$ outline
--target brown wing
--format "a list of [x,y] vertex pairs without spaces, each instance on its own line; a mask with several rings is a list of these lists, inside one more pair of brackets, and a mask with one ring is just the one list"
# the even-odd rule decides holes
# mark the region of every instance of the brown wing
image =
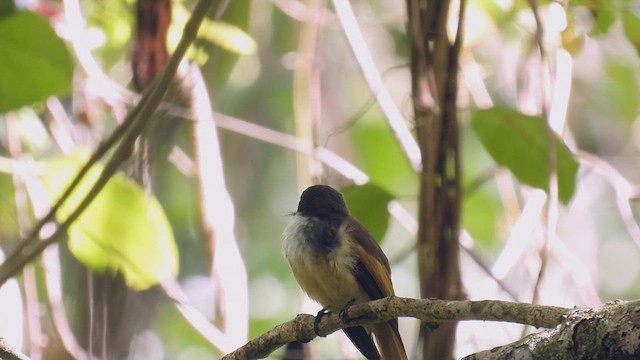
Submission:
[[[357,221],[350,219],[344,230],[350,239],[353,252],[358,260],[354,269],[354,275],[360,285],[372,301],[378,299],[394,295],[388,259],[365,227]],[[388,360],[395,360],[408,359],[399,332],[397,318],[384,323],[372,325],[383,359]]]
[[349,219],[345,226],[344,230],[350,239],[351,246],[354,254],[358,261],[356,265],[355,274],[358,281],[368,295],[371,300],[382,298],[394,295],[390,272],[390,267],[387,259],[384,253],[365,227],[354,219]]

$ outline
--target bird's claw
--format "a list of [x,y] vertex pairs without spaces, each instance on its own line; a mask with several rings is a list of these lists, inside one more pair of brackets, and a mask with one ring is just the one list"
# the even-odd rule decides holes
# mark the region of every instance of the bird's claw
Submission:
[[348,311],[351,306],[355,303],[355,299],[353,299],[351,300],[345,304],[345,306],[340,310],[339,315],[342,321],[346,323],[347,322],[351,320],[351,319],[348,314]]
[[328,311],[324,308],[318,312],[316,317],[314,321],[314,330],[315,334],[319,336],[324,337],[324,335],[321,335],[319,332],[319,325],[323,317],[327,315],[328,313]]

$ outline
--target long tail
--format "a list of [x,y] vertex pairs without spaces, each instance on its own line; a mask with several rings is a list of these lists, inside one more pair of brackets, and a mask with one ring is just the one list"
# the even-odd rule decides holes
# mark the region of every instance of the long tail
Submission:
[[397,320],[392,320],[385,323],[376,324],[372,326],[372,331],[375,336],[377,344],[383,360],[406,360],[407,358],[406,352],[398,330]]

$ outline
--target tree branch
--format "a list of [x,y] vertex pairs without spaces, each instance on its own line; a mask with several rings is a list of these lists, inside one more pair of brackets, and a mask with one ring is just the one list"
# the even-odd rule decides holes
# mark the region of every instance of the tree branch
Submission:
[[0,337],[0,358],[7,360],[29,360],[29,357],[17,350],[12,348],[4,339]]
[[491,349],[467,356],[464,360],[528,359],[544,358],[549,359],[640,359],[640,301],[627,302],[621,301],[615,301],[597,308],[572,310],[566,317],[561,326],[532,334],[511,344]]
[[[548,328],[558,325],[569,315],[571,310],[564,308],[493,300],[477,301],[449,301],[433,299],[417,299],[394,297],[389,297],[367,303],[355,305],[349,308],[347,312],[348,321],[343,321],[337,313],[332,313],[322,318],[318,328],[320,335],[325,336],[346,327],[365,324],[382,322],[399,317],[413,317],[427,323],[435,323],[465,320],[478,320],[510,322]],[[292,341],[308,342],[318,336],[314,331],[314,316],[306,314],[299,314],[292,320],[277,326],[224,357],[223,360],[262,358],[266,357],[278,348]]]

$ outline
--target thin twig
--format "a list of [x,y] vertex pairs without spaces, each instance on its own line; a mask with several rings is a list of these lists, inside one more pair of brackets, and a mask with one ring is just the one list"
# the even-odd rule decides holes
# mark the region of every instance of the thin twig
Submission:
[[48,296],[48,307],[55,330],[68,354],[78,359],[91,360],[98,360],[91,353],[84,350],[76,338],[72,330],[68,320],[68,315],[63,301],[62,290],[62,279],[60,265],[59,251],[58,246],[52,246],[45,250],[43,257],[43,261],[46,291]]
[[[313,10],[313,18],[308,22],[301,23],[299,28],[297,53],[299,58],[298,63],[293,72],[293,92],[292,97],[293,107],[294,129],[296,137],[310,142],[315,145],[317,141],[317,126],[320,120],[320,111],[321,96],[317,53],[318,42],[320,34],[320,25],[321,15],[325,8],[324,0],[309,1],[309,5]],[[311,185],[311,179],[321,177],[321,168],[315,165],[313,159],[300,153],[295,153],[297,183],[301,190]]]
[[[550,243],[554,237],[557,225],[558,215],[558,191],[557,157],[555,144],[556,136],[548,120],[548,115],[544,77],[545,71],[541,71],[542,78],[540,82],[541,92],[542,115],[545,120],[547,139],[547,147],[548,169],[549,176],[548,185],[548,196],[546,204],[546,212],[547,222],[543,245],[540,251],[540,255],[541,263],[534,287],[532,302],[535,303],[539,301],[540,293],[540,288],[546,267],[549,253]],[[528,0],[532,12],[536,23],[536,31],[535,35],[540,54],[541,69],[544,66],[546,54],[543,42],[544,30],[542,21],[539,14],[539,8],[536,0]]]
[[213,346],[222,352],[227,353],[233,350],[231,346],[232,342],[228,340],[228,336],[219,329],[199,311],[189,303],[186,295],[181,289],[179,284],[175,278],[165,280],[160,284],[160,288],[165,296],[171,300],[176,308],[181,314],[185,320]]
[[[44,339],[39,308],[40,305],[36,280],[35,270],[31,265],[24,269],[23,285],[24,299],[26,310],[24,314],[26,318],[27,332],[31,356],[37,359],[41,358],[45,341]],[[30,213],[28,203],[26,179],[21,177],[14,173],[12,177],[14,189],[14,199],[15,203],[18,228],[21,234],[28,228],[27,224],[30,218]],[[17,128],[17,116],[13,114],[5,117],[5,123],[7,138],[7,147],[11,157],[17,161],[23,156],[20,135]]]
[[[355,125],[371,108],[376,103],[376,99],[374,95],[370,94],[366,100],[352,115],[348,117],[344,124],[339,125],[332,129],[328,131],[325,141],[323,142],[326,147],[331,139],[331,137],[346,131]],[[405,68],[409,65],[405,64],[399,64],[388,68],[380,74],[382,80],[384,79],[389,72],[393,70]]]
[[350,4],[348,0],[332,0],[334,7],[339,19],[344,34],[348,41],[356,60],[365,79],[381,110],[385,116],[390,126],[411,164],[416,172],[420,171],[422,162],[420,150],[403,117],[395,104],[382,80],[367,46]]
[[608,162],[602,159],[597,156],[584,151],[579,151],[577,154],[581,163],[597,171],[611,186],[615,193],[616,203],[620,215],[629,235],[639,249],[640,247],[640,227],[634,217],[632,208],[629,201],[640,193],[640,187],[631,183],[614,167]]
[[235,209],[225,181],[223,162],[218,134],[214,121],[210,99],[203,77],[198,67],[194,65],[189,69],[188,77],[192,82],[186,84],[192,89],[190,99],[193,109],[193,114],[198,120],[192,124],[192,146],[195,160],[198,192],[200,196],[200,221],[203,232],[203,244],[211,251],[210,276],[221,289],[214,294],[219,308],[217,319],[222,325],[227,336],[226,346],[234,347],[246,341],[249,330],[249,301],[247,272],[245,264],[242,258],[235,233]]

